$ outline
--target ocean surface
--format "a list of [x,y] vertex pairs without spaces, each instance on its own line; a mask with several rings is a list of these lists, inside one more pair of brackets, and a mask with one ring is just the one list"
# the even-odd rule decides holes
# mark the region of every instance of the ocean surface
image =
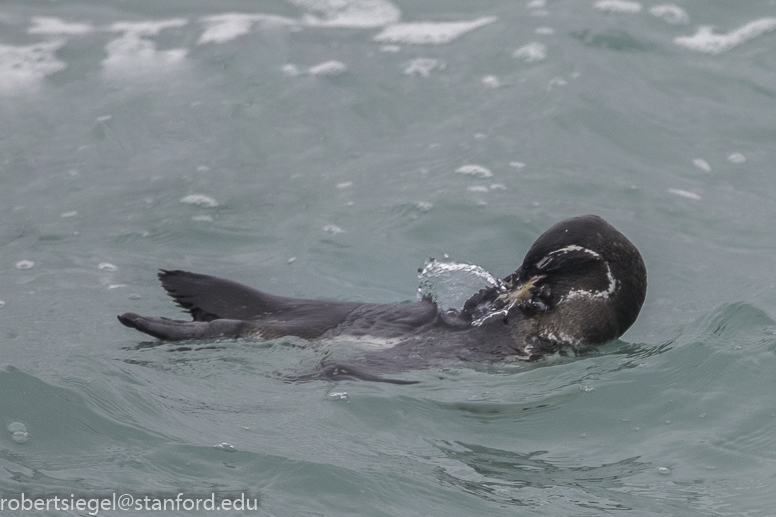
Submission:
[[[0,498],[0,515],[23,515],[21,495],[51,504],[37,515],[152,515],[154,498],[243,499],[250,505],[220,514],[283,516],[772,516],[776,509],[776,0],[689,0],[666,3],[619,0],[392,0],[189,0],[10,0],[0,3]],[[391,303],[417,300],[420,283],[454,306],[473,286],[472,270],[502,277],[516,269],[534,239],[561,218],[598,213],[639,247],[650,275],[647,299],[637,323],[620,339],[582,357],[555,357],[532,363],[450,364],[448,368],[405,372],[409,386],[353,381],[287,382],[281,372],[312,370],[325,357],[351,357],[364,343],[228,340],[183,344],[157,342],[116,322],[123,311],[183,318],[156,281],[157,269],[182,269],[229,278],[279,295]],[[75,501],[126,495],[150,507],[76,507]],[[443,278],[418,278],[428,258],[451,265]],[[220,512],[178,506],[164,515],[212,515]]]

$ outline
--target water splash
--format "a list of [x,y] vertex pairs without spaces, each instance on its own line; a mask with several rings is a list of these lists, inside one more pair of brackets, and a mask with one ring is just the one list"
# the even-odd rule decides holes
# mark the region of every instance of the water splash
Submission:
[[420,284],[418,290],[420,297],[433,299],[442,309],[461,309],[466,301],[475,293],[481,289],[500,285],[501,281],[493,277],[490,273],[478,266],[470,264],[453,262],[439,262],[432,258],[427,260],[423,269],[419,271]]

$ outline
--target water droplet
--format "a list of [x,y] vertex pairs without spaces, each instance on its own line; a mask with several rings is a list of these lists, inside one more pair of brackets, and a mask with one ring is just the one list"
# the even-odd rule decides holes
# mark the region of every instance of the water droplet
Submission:
[[665,467],[661,467],[657,469],[657,472],[662,475],[669,475],[671,474],[671,470],[669,468]]
[[107,262],[103,262],[98,265],[98,268],[103,271],[112,272],[114,272],[118,270],[118,266],[115,265]]
[[226,452],[236,452],[236,448],[232,445],[226,442],[224,442],[214,446],[218,449],[222,450]]
[[497,88],[501,86],[501,83],[497,76],[491,75],[487,75],[489,76],[484,76],[481,80],[481,82],[484,86],[492,88]]
[[282,67],[282,71],[285,76],[290,77],[294,77],[299,76],[301,72],[297,66],[293,64],[287,64]]
[[12,438],[14,442],[21,444],[23,444],[27,442],[29,437],[27,432],[19,431],[17,431],[12,434]]
[[212,197],[200,194],[194,194],[183,197],[180,201],[182,203],[191,204],[205,207],[210,208],[218,206],[217,201]]
[[346,71],[347,67],[344,63],[335,60],[331,60],[311,67],[307,70],[310,74],[318,76],[336,76],[341,74]]
[[21,432],[27,432],[27,428],[26,425],[20,422],[11,422],[7,427],[7,428],[10,433]]
[[699,158],[695,158],[697,159],[693,159],[693,165],[697,168],[702,170],[706,172],[710,172],[711,168],[708,162],[703,159]]
[[35,263],[33,261],[27,260],[21,260],[17,262],[16,261],[15,267],[20,270],[29,269],[33,267],[34,267]]
[[456,169],[456,173],[469,175],[476,176],[483,178],[487,178],[493,176],[492,172],[487,168],[479,165],[473,164],[465,165]]
[[547,46],[539,42],[532,42],[521,47],[514,51],[513,57],[521,59],[527,63],[539,62],[547,58]]
[[333,225],[327,225],[322,228],[323,231],[328,233],[337,234],[345,233],[345,229],[344,231],[341,227],[331,224]]

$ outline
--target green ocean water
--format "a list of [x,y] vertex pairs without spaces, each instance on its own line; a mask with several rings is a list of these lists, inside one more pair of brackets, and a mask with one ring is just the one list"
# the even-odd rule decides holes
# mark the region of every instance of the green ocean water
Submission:
[[[322,0],[190,2],[26,0],[0,3],[0,498],[94,498],[125,494],[138,498],[208,497],[257,499],[258,510],[229,511],[241,515],[467,516],[476,515],[769,516],[776,506],[776,280],[772,274],[776,247],[776,1],[690,0],[667,4],[627,1],[450,1]],[[158,343],[117,323],[120,312],[178,317],[154,276],[159,268],[188,270],[229,278],[279,295],[391,303],[417,299],[418,272],[428,257],[478,265],[499,278],[513,272],[536,237],[562,218],[589,213],[600,214],[638,246],[648,267],[649,291],[639,321],[618,341],[601,346],[597,355],[499,364],[451,364],[448,368],[407,372],[411,387],[354,381],[287,383],[276,372],[312,369],[326,356],[347,357],[359,343],[246,340],[180,344]],[[89,509],[48,510],[41,515],[94,515]],[[149,515],[154,511],[133,509],[98,514]],[[230,513],[178,509],[168,515]],[[0,508],[0,515],[31,514]]]

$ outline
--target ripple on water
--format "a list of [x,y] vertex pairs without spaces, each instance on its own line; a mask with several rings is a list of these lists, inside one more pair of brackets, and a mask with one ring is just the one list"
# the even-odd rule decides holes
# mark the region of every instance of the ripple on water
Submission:
[[15,266],[17,269],[24,270],[33,268],[35,264],[33,261],[29,260],[21,260],[17,262],[16,262]]

